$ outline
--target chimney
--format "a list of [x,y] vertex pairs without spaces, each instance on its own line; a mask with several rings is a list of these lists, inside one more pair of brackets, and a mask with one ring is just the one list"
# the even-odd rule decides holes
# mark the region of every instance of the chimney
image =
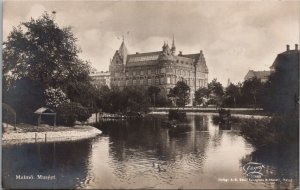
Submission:
[[298,44],[295,44],[295,50],[298,50]]
[[288,45],[286,45],[287,49],[288,52],[290,50],[290,46]]

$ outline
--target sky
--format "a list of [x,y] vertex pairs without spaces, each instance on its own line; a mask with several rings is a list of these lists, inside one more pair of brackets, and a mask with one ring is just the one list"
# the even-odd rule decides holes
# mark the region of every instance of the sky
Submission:
[[3,40],[6,41],[10,31],[21,22],[27,21],[31,18],[38,18],[45,11],[51,12],[56,10],[56,21],[60,27],[71,26],[77,40],[77,44],[81,49],[80,58],[90,61],[91,65],[99,71],[108,71],[110,60],[121,44],[123,35],[129,53],[160,51],[164,42],[172,43],[172,36],[174,35],[177,53],[182,50],[183,54],[199,53],[202,49],[204,54],[209,71],[209,81],[215,78],[226,85],[229,78],[232,83],[242,82],[248,70],[268,70],[278,54],[286,50],[286,45],[290,44],[291,49],[295,48],[295,44],[299,44],[300,32],[300,2],[294,1],[166,1],[82,1],[75,0],[63,1],[30,1],[20,0],[16,1],[6,0],[3,4]]

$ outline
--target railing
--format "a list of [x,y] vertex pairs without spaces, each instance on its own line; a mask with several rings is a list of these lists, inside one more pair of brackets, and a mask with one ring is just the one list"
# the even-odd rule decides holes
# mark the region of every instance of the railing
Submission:
[[[153,111],[165,111],[174,110],[191,111],[215,111],[219,109],[220,108],[214,107],[151,107],[150,110]],[[224,109],[234,111],[263,111],[263,109],[261,108],[221,108]]]

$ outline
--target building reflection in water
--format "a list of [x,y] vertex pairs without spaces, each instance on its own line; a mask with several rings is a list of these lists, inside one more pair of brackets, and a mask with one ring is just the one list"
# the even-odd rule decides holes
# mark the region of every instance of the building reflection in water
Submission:
[[[243,164],[252,161],[263,163],[267,167],[266,175],[278,177],[289,177],[298,176],[298,161],[294,161],[289,158],[297,158],[298,150],[287,152],[269,149],[257,151],[240,135],[236,127],[232,126],[230,130],[222,130],[218,125],[213,123],[212,115],[195,115],[188,115],[188,126],[192,129],[176,136],[169,136],[168,129],[161,127],[162,122],[167,119],[167,115],[153,115],[138,121],[134,120],[104,121],[97,125],[103,131],[102,135],[92,139],[72,142],[27,144],[4,146],[2,155],[3,165],[3,186],[13,188],[78,188],[82,189],[87,188],[91,189],[108,188],[143,188],[170,189],[187,188],[192,189],[199,188],[206,189],[210,188],[217,189],[223,188],[230,189],[237,188],[239,189],[281,187],[282,184],[269,185],[259,183],[243,182],[226,183],[218,181],[219,178],[245,178],[242,168]],[[17,174],[24,175],[56,175],[56,181],[44,181],[33,180],[29,181],[15,180]]]
[[[208,130],[208,118],[205,116],[188,117],[188,123],[191,128],[191,131],[170,137],[167,129],[161,127],[161,122],[167,119],[163,116],[155,116],[139,121],[110,121],[102,123],[102,128],[106,129],[105,132],[109,137],[109,153],[112,158],[110,164],[113,169],[114,167],[114,174],[122,179],[131,180],[139,174],[157,175],[156,169],[149,171],[149,168],[153,169],[159,166],[161,168],[165,170],[163,181],[170,183],[179,177],[178,170],[197,170],[201,173],[202,163],[206,157],[205,153],[210,137]],[[185,176],[180,176],[184,178]]]

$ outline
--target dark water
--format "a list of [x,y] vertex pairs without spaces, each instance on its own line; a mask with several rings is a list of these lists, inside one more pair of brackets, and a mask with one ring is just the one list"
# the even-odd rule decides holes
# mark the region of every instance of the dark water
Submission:
[[[18,145],[7,145],[3,147],[2,174],[3,186],[7,188],[116,188],[193,188],[201,189],[215,188],[248,188],[296,188],[298,181],[298,151],[286,146],[283,150],[278,149],[256,150],[240,136],[238,131],[234,126],[226,130],[221,130],[220,126],[213,124],[211,115],[188,115],[188,122],[190,130],[171,137],[167,129],[161,127],[161,123],[167,116],[150,116],[140,121],[106,121],[99,124],[104,133],[93,139],[71,142],[26,144]],[[243,166],[250,162],[260,163],[264,166],[262,178],[278,180],[275,182],[265,182],[249,181],[243,170]],[[16,175],[33,175],[34,179],[24,180],[16,179]],[[55,176],[54,180],[46,180],[36,179],[36,175]]]

